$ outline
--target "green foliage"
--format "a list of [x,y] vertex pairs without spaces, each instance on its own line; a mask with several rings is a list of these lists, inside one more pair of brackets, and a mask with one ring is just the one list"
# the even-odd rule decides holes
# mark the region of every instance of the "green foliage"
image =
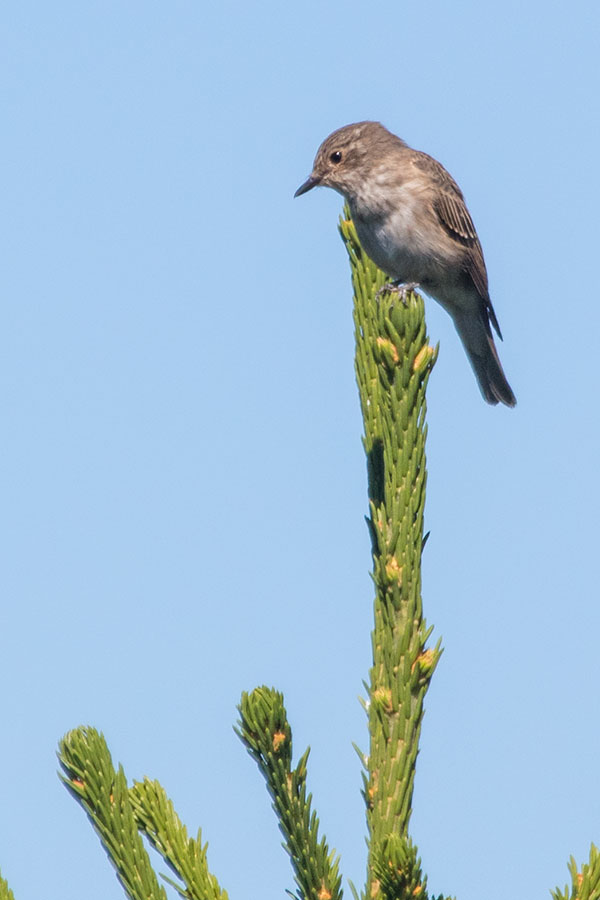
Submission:
[[106,852],[128,897],[134,900],[166,900],[166,892],[159,884],[138,831],[124,773],[121,767],[116,772],[103,735],[92,728],[81,727],[68,733],[59,744],[59,760],[63,772],[61,779],[71,794],[82,806],[99,837]]
[[183,897],[192,900],[227,900],[227,893],[221,890],[216,879],[208,870],[206,859],[206,846],[202,847],[200,831],[196,839],[189,838],[163,788],[155,782],[145,780],[129,789],[121,766],[116,772],[104,737],[93,728],[80,728],[68,733],[59,746],[59,760],[63,773],[61,777],[66,787],[85,810],[128,896],[134,900],[166,900],[165,889],[159,884],[142,841],[141,834],[145,835],[182,882],[182,886],[163,876]]
[[181,897],[193,900],[228,900],[227,892],[221,889],[215,876],[210,873],[207,862],[207,844],[202,845],[202,837],[200,828],[195,839],[188,836],[186,827],[181,822],[163,788],[158,782],[145,778],[143,782],[134,782],[129,794],[138,827],[177,876],[183,883],[183,887],[164,875],[162,877],[175,888]]
[[425,646],[430,633],[422,614],[421,589],[421,563],[426,477],[425,446],[426,385],[438,353],[427,340],[423,301],[419,295],[386,286],[386,278],[362,251],[347,209],[339,229],[350,258],[355,301],[356,373],[365,430],[363,439],[367,460],[369,503],[369,528],[372,544],[375,593],[375,619],[372,640],[373,658],[366,707],[369,719],[370,747],[368,756],[361,755],[365,769],[363,778],[369,833],[367,896],[377,898],[426,897],[426,884],[414,846],[407,836],[425,694],[440,656],[439,644],[431,650]]
[[417,851],[410,839],[406,840],[400,834],[393,834],[379,842],[371,856],[373,883],[377,885],[380,896],[385,897],[417,897],[425,891],[426,881],[421,870],[421,862],[417,855]]
[[342,895],[339,861],[334,852],[329,851],[326,840],[318,837],[319,822],[315,812],[311,812],[311,795],[306,793],[306,771],[309,749],[300,757],[297,766],[292,770],[292,735],[281,693],[263,686],[243,695],[239,706],[240,718],[236,731],[257,764],[266,781],[284,840],[283,844],[291,859],[300,900],[338,900]]
[[12,891],[9,887],[7,881],[0,875],[0,900],[14,900],[14,895]]
[[579,872],[575,859],[571,856],[568,866],[572,881],[571,890],[566,885],[563,892],[558,888],[551,893],[554,900],[600,900],[600,853],[593,843],[590,849],[589,863],[583,864]]

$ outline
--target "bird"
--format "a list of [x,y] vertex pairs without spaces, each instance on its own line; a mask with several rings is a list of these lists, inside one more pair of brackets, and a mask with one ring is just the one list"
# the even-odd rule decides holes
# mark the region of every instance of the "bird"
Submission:
[[413,148],[377,121],[361,121],[335,130],[319,146],[310,175],[296,191],[294,197],[302,195],[318,185],[332,188],[344,197],[348,204],[361,246],[374,263],[390,278],[397,289],[420,288],[439,303],[451,316],[475,375],[482,395],[489,404],[515,407],[516,399],[502,368],[492,333],[492,327],[502,341],[501,330],[490,298],[487,273],[480,241],[460,188],[441,163],[427,154]]

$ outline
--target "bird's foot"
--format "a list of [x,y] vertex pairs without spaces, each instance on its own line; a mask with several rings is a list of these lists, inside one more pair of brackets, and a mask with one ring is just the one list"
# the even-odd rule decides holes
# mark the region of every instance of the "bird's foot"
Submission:
[[416,290],[419,284],[413,282],[403,283],[400,281],[391,281],[386,283],[377,291],[375,299],[379,300],[384,293],[390,293],[397,294],[401,301],[406,308],[407,302],[408,294]]

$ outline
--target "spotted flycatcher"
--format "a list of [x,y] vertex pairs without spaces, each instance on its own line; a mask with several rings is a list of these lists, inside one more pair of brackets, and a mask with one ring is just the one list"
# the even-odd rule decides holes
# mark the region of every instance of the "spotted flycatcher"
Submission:
[[295,191],[298,196],[319,185],[331,187],[345,197],[361,244],[368,255],[397,285],[419,286],[442,305],[452,318],[477,379],[483,397],[490,404],[501,402],[511,407],[517,402],[502,369],[490,326],[502,337],[489,294],[487,274],[480,242],[460,189],[442,165],[427,154],[413,149],[377,122],[366,121],[343,127],[333,132],[319,147],[310,177]]

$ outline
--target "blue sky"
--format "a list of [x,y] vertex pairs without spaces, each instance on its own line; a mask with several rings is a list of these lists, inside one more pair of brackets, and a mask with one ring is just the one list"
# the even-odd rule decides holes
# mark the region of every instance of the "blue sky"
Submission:
[[0,342],[2,584],[0,866],[19,900],[122,897],[120,888],[86,820],[55,776],[57,740],[78,723],[101,728],[130,779],[147,774],[161,781],[190,829],[202,825],[212,868],[233,898],[279,898],[293,882],[263,783],[231,728],[240,693],[264,682],[285,692],[298,754],[310,743],[309,784],[328,839],[341,853],[344,874],[361,884],[366,860],[359,765],[350,742],[367,747],[366,723],[357,699],[368,669],[372,596],[361,425],[354,379],[349,270],[336,225],[342,201],[326,190],[292,201],[321,140],[337,126],[373,118],[445,163],[464,191],[484,248],[494,304],[505,336],[500,355],[519,402],[515,410],[485,406],[448,317],[428,300],[428,328],[442,349],[429,387],[427,546],[424,557],[424,607],[446,649],[427,699],[412,828],[432,890],[471,900],[540,895],[566,881],[568,856],[586,859],[590,841],[600,842],[598,530],[599,489],[598,354],[598,5],[594,2],[378,2],[282,3],[24,2],[0,9],[3,306]]

